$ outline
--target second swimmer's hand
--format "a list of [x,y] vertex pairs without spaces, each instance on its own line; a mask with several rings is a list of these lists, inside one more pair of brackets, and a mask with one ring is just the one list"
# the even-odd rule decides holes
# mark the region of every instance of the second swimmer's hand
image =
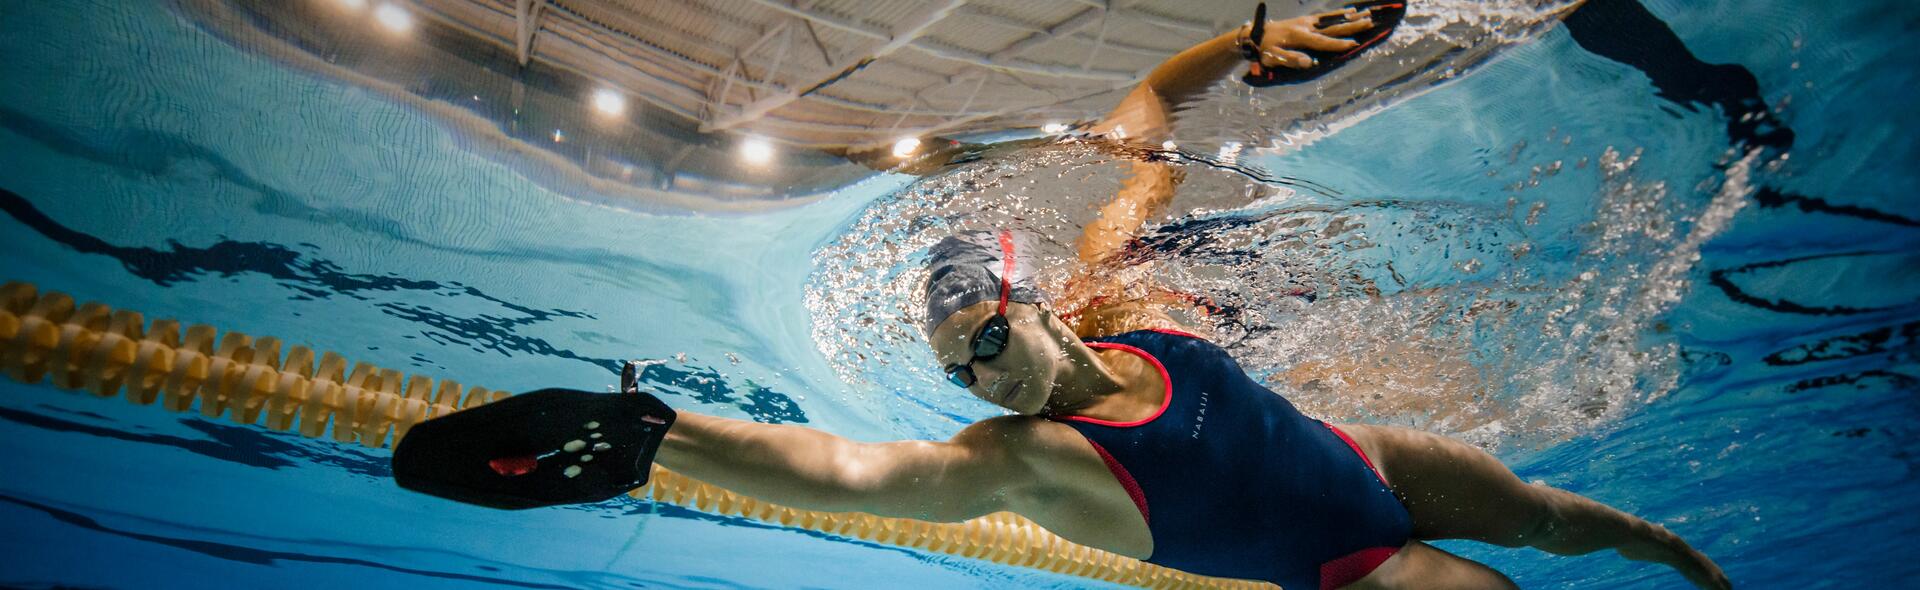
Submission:
[[[1249,65],[1250,71],[1257,74],[1260,67],[1271,68],[1280,67],[1303,69],[1314,67],[1316,63],[1312,57],[1298,50],[1303,49],[1337,52],[1355,48],[1359,43],[1344,37],[1360,33],[1372,27],[1371,11],[1342,10],[1281,20],[1270,20],[1265,23],[1262,37],[1259,43],[1259,64]],[[1247,27],[1242,29],[1241,39],[1248,39]]]

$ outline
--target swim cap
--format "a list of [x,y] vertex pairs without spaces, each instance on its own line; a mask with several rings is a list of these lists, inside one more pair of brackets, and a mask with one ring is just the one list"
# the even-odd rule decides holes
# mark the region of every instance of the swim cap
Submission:
[[1034,274],[1038,267],[1033,262],[1035,236],[1022,232],[1002,230],[967,232],[947,237],[929,249],[927,264],[931,271],[925,287],[927,305],[922,327],[928,336],[948,317],[959,310],[984,301],[1001,301],[1027,303],[1041,303],[1046,298],[1034,284]]

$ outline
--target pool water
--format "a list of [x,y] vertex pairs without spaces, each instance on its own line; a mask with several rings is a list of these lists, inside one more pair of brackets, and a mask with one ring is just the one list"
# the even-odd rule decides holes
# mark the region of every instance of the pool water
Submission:
[[[1912,105],[1920,9],[1888,1],[1817,7],[1781,2],[1702,4],[1646,1],[1702,61],[1744,65],[1796,140],[1789,151],[1731,148],[1722,112],[1661,97],[1641,71],[1587,51],[1562,26],[1518,26],[1484,57],[1311,117],[1270,124],[1286,106],[1258,92],[1225,84],[1180,117],[1180,149],[1165,155],[1188,174],[1172,215],[1148,228],[1132,272],[1221,303],[1232,312],[1193,319],[1258,377],[1324,419],[1408,425],[1456,435],[1494,451],[1523,477],[1582,493],[1672,528],[1718,561],[1741,588],[1900,587],[1920,573],[1902,545],[1920,534],[1915,419],[1920,413],[1920,141],[1920,109]],[[710,214],[619,205],[505,159],[437,111],[240,49],[167,4],[63,1],[0,5],[0,277],[159,316],[285,339],[378,365],[519,392],[549,386],[604,390],[622,361],[647,362],[646,382],[684,410],[819,428],[854,439],[942,438],[999,411],[943,383],[913,321],[923,249],[952,230],[1013,224],[1046,232],[1064,260],[1074,231],[1120,182],[1115,152],[1072,141],[956,167],[928,179],[881,174],[788,206]],[[628,500],[515,514],[467,507],[401,491],[390,483],[386,453],[9,381],[0,381],[0,586],[162,588],[370,585],[377,587],[1089,587],[1097,582]],[[1609,554],[1567,558],[1467,543],[1441,543],[1532,588],[1680,588],[1677,574]]]

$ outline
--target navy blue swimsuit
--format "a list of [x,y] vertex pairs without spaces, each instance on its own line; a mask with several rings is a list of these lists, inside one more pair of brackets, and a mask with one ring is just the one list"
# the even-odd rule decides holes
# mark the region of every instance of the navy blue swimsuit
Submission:
[[1167,331],[1140,331],[1088,341],[1090,347],[1131,351],[1159,366],[1169,391],[1161,412],[1140,422],[1116,423],[1079,416],[1050,416],[1084,434],[1132,497],[1150,529],[1155,550],[1145,561],[1202,575],[1262,580],[1293,590],[1337,588],[1359,580],[1398,550],[1410,538],[1411,518],[1357,445],[1332,426],[1304,415],[1281,396],[1253,381],[1222,348],[1191,335]]

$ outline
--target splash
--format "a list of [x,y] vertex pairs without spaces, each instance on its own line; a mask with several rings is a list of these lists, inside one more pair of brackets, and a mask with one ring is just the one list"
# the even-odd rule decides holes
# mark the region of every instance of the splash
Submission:
[[[1490,448],[1512,442],[1540,445],[1595,431],[1675,388],[1684,362],[1662,317],[1691,290],[1701,245],[1725,229],[1752,192],[1748,177],[1757,154],[1730,165],[1711,191],[1679,190],[1635,175],[1639,154],[1607,149],[1596,159],[1597,188],[1580,202],[1591,210],[1572,221],[1542,221],[1541,207],[1387,198],[1357,199],[1338,191],[1318,192],[1261,183],[1223,170],[1176,160],[1188,176],[1178,216],[1156,221],[1106,273],[1136,289],[1147,285],[1206,299],[1213,307],[1178,316],[1230,350],[1247,371],[1312,414],[1330,420],[1397,424],[1451,434]],[[1062,145],[950,170],[876,202],[814,256],[817,269],[806,290],[815,341],[840,377],[860,390],[898,392],[925,413],[958,421],[987,410],[961,395],[924,396],[944,389],[917,325],[925,248],[952,232],[1009,226],[1043,234],[1041,284],[1057,288],[1074,272],[1073,240],[1125,175],[1126,153],[1080,145]]]

